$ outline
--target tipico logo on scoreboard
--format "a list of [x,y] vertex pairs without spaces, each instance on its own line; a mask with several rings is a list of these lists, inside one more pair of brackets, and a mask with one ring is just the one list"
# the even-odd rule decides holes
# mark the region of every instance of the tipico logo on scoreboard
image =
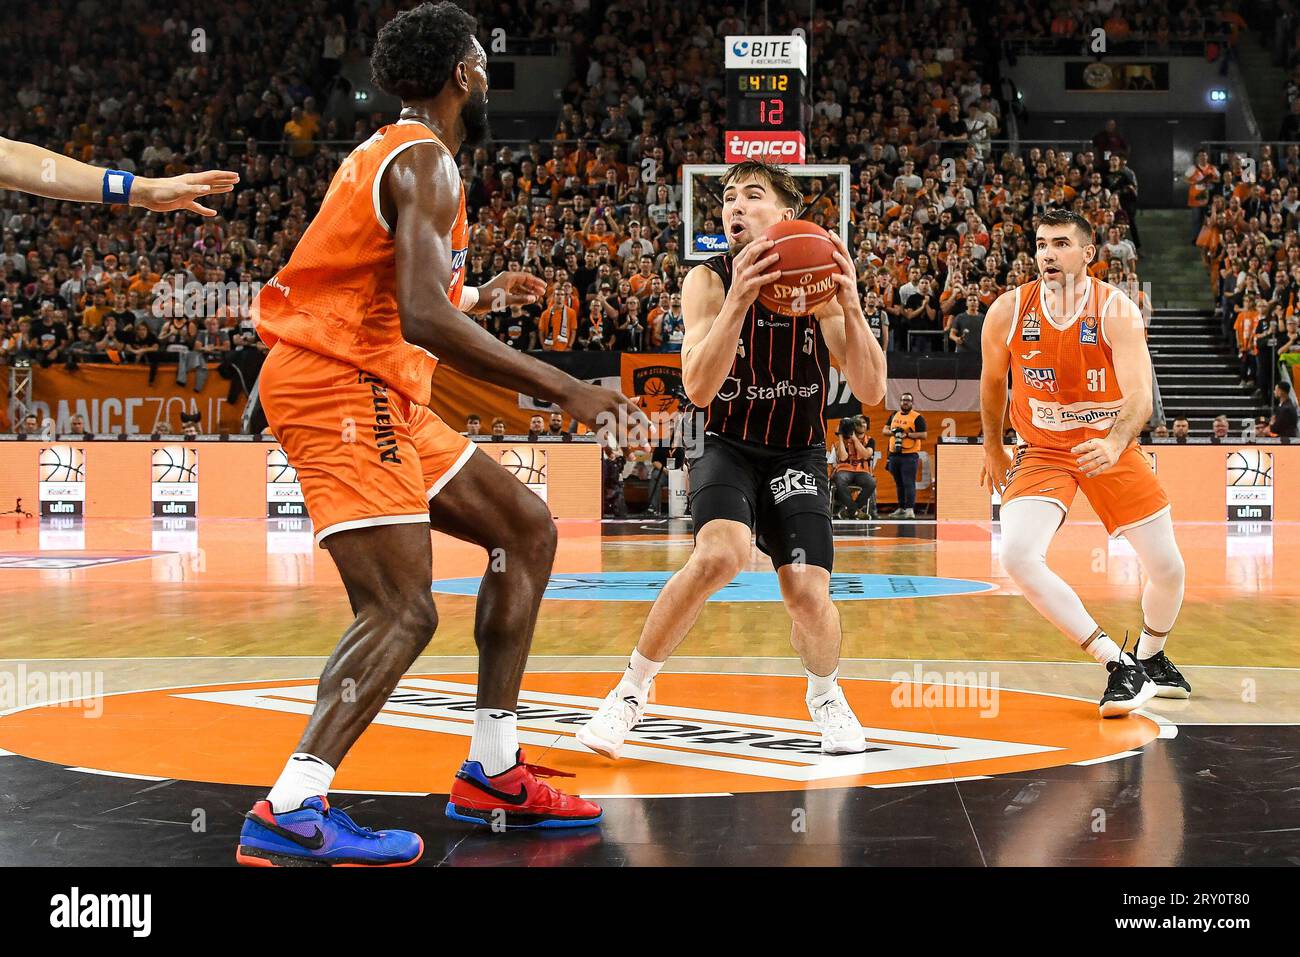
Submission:
[[197,515],[198,479],[197,450],[177,445],[154,448],[151,454],[151,488],[152,514],[156,517],[193,517]]
[[770,36],[726,36],[725,41],[725,69],[763,68],[807,70],[807,45],[802,35],[793,34]]
[[805,160],[805,139],[803,133],[798,131],[727,131],[725,138],[725,162],[732,163],[748,160],[759,160],[770,164],[787,165],[802,165]]
[[85,473],[84,450],[74,445],[52,445],[41,448],[38,456],[39,470],[38,490],[41,517],[82,517],[85,498]]
[[306,515],[305,502],[296,470],[289,462],[283,450],[279,448],[273,448],[266,452],[266,480],[267,518],[301,517]]
[[1271,522],[1274,500],[1274,453],[1253,447],[1229,452],[1226,459],[1226,488],[1227,520],[1231,522]]

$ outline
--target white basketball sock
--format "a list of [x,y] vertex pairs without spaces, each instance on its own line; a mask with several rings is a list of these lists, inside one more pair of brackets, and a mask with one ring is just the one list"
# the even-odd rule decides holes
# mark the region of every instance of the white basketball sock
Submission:
[[631,654],[629,663],[620,683],[630,687],[643,699],[648,695],[650,685],[665,663],[654,661],[644,656],[638,651],[634,649]]
[[474,714],[473,731],[468,760],[479,762],[488,776],[496,776],[516,765],[518,749],[517,718],[516,713],[500,709],[477,708]]
[[290,756],[281,774],[268,795],[274,813],[278,814],[297,810],[307,798],[314,796],[324,796],[328,794],[335,772],[334,768],[322,760],[310,754],[298,752]]
[[833,692],[837,685],[838,673],[838,667],[829,676],[819,676],[805,669],[805,673],[808,681],[807,700],[812,701],[818,701]]
[[1139,639],[1136,652],[1138,658],[1143,661],[1164,650],[1168,634],[1153,634],[1144,626]]
[[1121,648],[1100,628],[1096,628],[1092,633],[1079,641],[1083,650],[1087,651],[1097,662],[1104,665],[1120,658]]

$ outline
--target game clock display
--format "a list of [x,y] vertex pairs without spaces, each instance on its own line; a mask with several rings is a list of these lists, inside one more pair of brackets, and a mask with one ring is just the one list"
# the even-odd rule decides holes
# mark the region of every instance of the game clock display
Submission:
[[727,129],[750,131],[803,131],[806,127],[805,77],[797,70],[728,70],[728,80]]

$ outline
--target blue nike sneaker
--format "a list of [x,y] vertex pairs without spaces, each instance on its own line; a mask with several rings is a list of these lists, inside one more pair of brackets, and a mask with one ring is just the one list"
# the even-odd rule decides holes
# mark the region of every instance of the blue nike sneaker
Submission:
[[269,801],[261,800],[246,814],[235,859],[239,864],[260,867],[395,867],[413,864],[421,857],[424,848],[422,840],[416,833],[400,830],[376,831],[357,825],[343,810],[331,808],[325,796],[309,797],[298,810],[275,814]]

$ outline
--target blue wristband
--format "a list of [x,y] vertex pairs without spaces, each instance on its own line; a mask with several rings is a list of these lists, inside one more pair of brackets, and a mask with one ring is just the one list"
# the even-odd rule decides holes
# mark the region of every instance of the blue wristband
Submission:
[[128,204],[133,183],[135,176],[129,172],[109,169],[104,172],[102,184],[102,201],[106,204]]

